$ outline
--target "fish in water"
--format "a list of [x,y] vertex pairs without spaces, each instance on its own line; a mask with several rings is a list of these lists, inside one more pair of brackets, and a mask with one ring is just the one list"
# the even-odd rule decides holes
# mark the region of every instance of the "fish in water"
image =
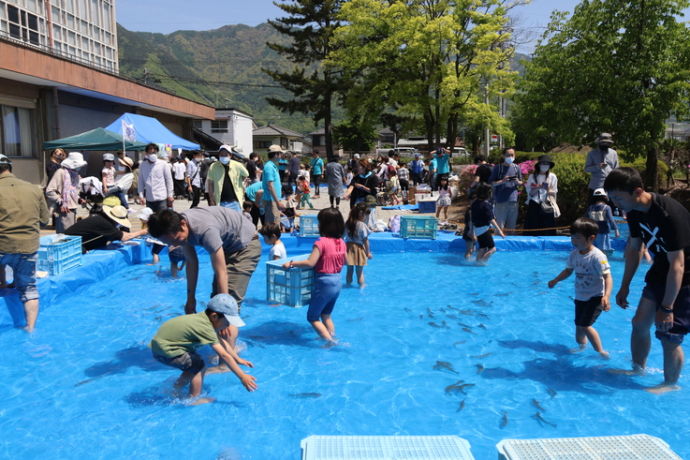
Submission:
[[322,396],[322,394],[321,393],[311,392],[307,392],[305,393],[293,393],[289,394],[290,397],[302,399],[314,398],[318,398]]
[[504,428],[508,425],[509,421],[508,413],[504,411],[503,410],[502,415],[499,425],[499,428],[503,429]]
[[481,323],[477,326],[480,328],[486,330],[487,328],[487,326],[485,324]]
[[434,315],[432,311],[428,306],[427,309],[427,313],[430,318],[434,318]]
[[458,310],[459,312],[460,313],[467,316],[472,316],[476,315],[476,312],[474,310],[466,309],[461,309],[463,310]]
[[413,311],[409,308],[407,307],[406,307],[405,306],[404,311],[409,312]]
[[549,394],[551,398],[554,398],[557,394],[556,390],[550,387],[547,388],[547,393]]
[[92,382],[94,379],[92,378],[91,378],[81,381],[74,385],[76,387]]
[[556,428],[557,426],[556,424],[548,421],[544,419],[541,413],[542,412],[538,412],[533,415],[530,417],[536,420],[541,426],[547,425]]
[[479,317],[487,319],[489,318],[489,316],[483,313],[479,312],[478,312],[475,314]]
[[459,404],[456,410],[456,412],[459,412],[463,410],[465,406],[465,401],[467,401],[463,399]]
[[458,322],[457,324],[465,328],[470,328],[471,330],[472,326],[469,325],[461,322]]
[[444,328],[444,326],[440,325],[435,322],[428,322],[428,326],[429,325],[435,328]]
[[446,316],[447,318],[457,320],[458,318],[458,316],[454,314],[447,314]]
[[462,341],[457,341],[453,343],[453,346],[456,346],[461,344],[465,344],[467,342],[464,340],[460,340]]
[[443,361],[436,361],[435,365],[433,366],[433,370],[446,370],[453,373],[458,374],[458,373],[453,367],[451,363]]
[[468,327],[463,327],[462,330],[466,332],[474,334],[474,332]]
[[477,374],[481,374],[485,369],[485,367],[484,365],[480,363],[475,365],[477,369]]
[[511,295],[508,293],[497,293],[495,294],[494,295],[494,296],[501,297],[505,297]]
[[445,389],[446,394],[456,393],[460,392],[458,393],[466,394],[465,390],[474,386],[475,386],[475,384],[469,383],[465,383],[464,384],[462,380],[460,380],[454,384],[448,385]]
[[469,356],[472,358],[478,359],[482,359],[487,357],[493,354],[491,352],[487,352],[489,353],[485,353],[480,355]]
[[545,410],[538,400],[534,399],[532,399],[531,402],[532,405],[540,411],[542,412],[546,412],[546,408]]
[[481,306],[488,306],[492,304],[492,302],[488,302],[485,300],[481,299],[477,299],[471,301],[473,304]]

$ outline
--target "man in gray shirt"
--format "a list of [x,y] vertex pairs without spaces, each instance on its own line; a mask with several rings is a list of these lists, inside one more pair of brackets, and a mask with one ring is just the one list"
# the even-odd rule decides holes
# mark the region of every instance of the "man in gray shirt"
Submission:
[[[149,234],[169,245],[182,246],[186,257],[187,293],[187,300],[184,313],[190,314],[196,312],[196,290],[199,264],[195,246],[201,246],[209,253],[214,275],[211,297],[223,293],[232,295],[240,305],[246,293],[247,287],[261,256],[261,245],[258,238],[255,226],[238,211],[217,206],[190,209],[179,214],[169,208],[152,215],[148,222]],[[238,332],[237,327],[229,326],[226,335],[230,345],[234,348]]]
[[595,142],[598,146],[589,152],[586,160],[585,171],[591,175],[589,184],[590,198],[596,189],[603,188],[604,182],[609,173],[614,169],[618,168],[618,156],[616,151],[610,148],[613,144],[612,134],[602,132]]

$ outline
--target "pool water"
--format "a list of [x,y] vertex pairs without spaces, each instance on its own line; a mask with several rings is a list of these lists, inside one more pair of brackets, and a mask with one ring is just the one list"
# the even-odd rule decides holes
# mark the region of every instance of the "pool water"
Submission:
[[[690,458],[689,431],[684,415],[690,402],[687,390],[656,397],[641,390],[662,380],[661,345],[653,339],[649,375],[634,378],[610,373],[609,368],[628,368],[630,320],[634,312],[614,307],[595,324],[612,359],[604,362],[590,349],[574,356],[567,351],[574,346],[573,277],[550,291],[545,284],[563,269],[567,252],[498,252],[487,267],[464,265],[459,254],[420,253],[377,254],[365,271],[368,287],[344,289],[334,313],[338,335],[345,345],[324,350],[305,319],[306,309],[268,306],[265,302],[265,256],[251,283],[243,313],[247,325],[239,338],[248,346],[242,356],[254,362],[259,390],[248,394],[232,374],[207,375],[205,389],[217,403],[188,408],[170,395],[170,386],[179,373],[154,361],[146,345],[162,322],[182,312],[186,281],[172,279],[148,266],[133,266],[47,308],[40,316],[37,331],[31,336],[13,328],[0,329],[0,348],[4,350],[0,376],[0,458],[92,458],[299,459],[299,440],[309,435],[458,435],[470,441],[476,459],[496,459],[495,443],[505,438],[617,435],[645,433],[664,438],[681,457]],[[636,304],[643,284],[638,273],[629,299]],[[613,261],[615,287],[619,285],[624,263]],[[203,256],[200,280],[210,280],[210,267]],[[199,299],[207,298],[211,285],[201,283]],[[687,370],[680,383],[687,384]]]

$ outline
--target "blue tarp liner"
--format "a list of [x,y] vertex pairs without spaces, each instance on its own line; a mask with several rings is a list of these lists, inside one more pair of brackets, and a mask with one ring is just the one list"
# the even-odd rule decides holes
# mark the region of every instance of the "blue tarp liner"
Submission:
[[106,129],[122,135],[123,131],[122,121],[124,120],[127,124],[134,126],[136,137],[136,141],[147,143],[154,143],[169,144],[174,148],[180,148],[186,150],[200,150],[200,145],[187,140],[176,135],[166,128],[161,122],[154,118],[130,113],[125,113],[107,127]]
[[418,205],[414,204],[409,204],[407,205],[402,205],[386,206],[382,207],[382,209],[387,210],[419,210]]
[[[92,251],[84,255],[81,266],[60,275],[38,279],[37,284],[40,295],[41,310],[47,308],[59,297],[77,292],[90,284],[102,281],[114,273],[130,265],[144,263],[150,260],[152,247],[135,239],[132,244],[113,244],[110,249]],[[373,233],[370,237],[371,250],[375,253],[410,252],[455,252],[460,258],[465,249],[465,242],[453,233],[440,231],[436,240],[404,239],[389,232]],[[573,250],[569,237],[511,237],[504,239],[499,237],[494,240],[499,251],[541,251],[545,250],[564,251]],[[3,329],[22,326],[24,322],[23,308],[16,290],[5,289],[0,291],[0,333]],[[285,235],[281,237],[289,256],[308,254],[317,238]],[[617,250],[623,250],[625,246],[625,239],[612,239],[612,246]],[[269,247],[263,243],[262,247],[263,253],[268,253]],[[197,252],[204,253],[203,248]]]

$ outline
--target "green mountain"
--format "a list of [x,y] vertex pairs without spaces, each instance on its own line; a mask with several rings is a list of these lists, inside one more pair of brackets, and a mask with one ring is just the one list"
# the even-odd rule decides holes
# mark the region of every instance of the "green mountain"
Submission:
[[[261,69],[291,68],[292,64],[267,47],[266,42],[286,43],[286,39],[265,22],[255,27],[243,25],[230,25],[207,31],[178,31],[168,35],[145,32],[132,32],[118,25],[119,62],[121,75],[215,107],[236,108],[252,114],[258,126],[271,123],[301,132],[307,133],[316,129],[313,120],[308,116],[298,113],[292,115],[283,113],[269,105],[264,98],[268,96],[288,98],[289,94],[273,82]],[[521,60],[530,58],[526,55],[516,54],[512,67],[522,73]],[[342,112],[337,110],[334,116],[336,123],[342,116]]]
[[313,120],[308,116],[297,113],[292,115],[283,113],[269,105],[265,100],[266,96],[288,97],[288,93],[277,86],[261,69],[287,67],[292,65],[266,46],[267,41],[283,43],[285,39],[266,23],[253,27],[242,25],[232,25],[209,31],[178,31],[168,35],[143,32],[132,32],[118,25],[120,75],[169,91],[186,98],[217,107],[240,109],[253,115],[257,124],[261,126],[269,122],[305,133],[315,129]]

